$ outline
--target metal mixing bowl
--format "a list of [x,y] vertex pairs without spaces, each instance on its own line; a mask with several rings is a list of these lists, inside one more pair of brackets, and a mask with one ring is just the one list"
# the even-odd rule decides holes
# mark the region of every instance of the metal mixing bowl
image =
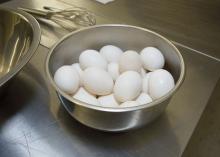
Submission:
[[30,15],[22,11],[6,8],[0,8],[0,17],[1,15],[0,22],[0,88],[0,93],[4,92],[5,87],[7,87],[10,81],[22,68],[31,58],[38,46],[40,41],[40,27],[37,21]]
[[[51,50],[47,58],[46,65],[46,70],[49,80],[58,93],[59,97],[67,111],[78,121],[88,126],[99,130],[115,132],[128,130],[140,127],[150,122],[160,115],[165,109],[168,104],[171,97],[177,90],[183,82],[185,73],[185,67],[183,59],[177,48],[169,41],[167,39],[156,33],[146,29],[138,27],[126,25],[97,25],[74,32],[66,36],[57,43]],[[79,56],[82,51],[86,49],[94,49],[98,50],[103,46],[108,44],[116,45],[124,50],[134,50],[139,51],[148,46],[155,46],[161,50],[166,60],[165,68],[171,72],[175,80],[176,86],[169,93],[159,99],[156,100],[149,104],[140,105],[135,107],[119,108],[102,107],[89,104],[80,101],[73,98],[62,91],[57,87],[53,79],[54,74],[57,69],[63,65],[71,64],[78,61]]]

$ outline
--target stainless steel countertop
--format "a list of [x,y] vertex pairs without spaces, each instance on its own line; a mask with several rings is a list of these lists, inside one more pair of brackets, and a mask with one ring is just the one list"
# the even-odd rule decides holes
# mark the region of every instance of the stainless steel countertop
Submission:
[[[220,76],[220,71],[218,68],[220,64],[217,60],[199,54],[193,51],[177,45],[181,52],[186,62],[187,70],[186,78],[184,84],[172,99],[166,111],[161,117],[151,124],[141,129],[131,132],[116,134],[105,133],[90,129],[80,124],[70,117],[60,103],[55,92],[49,84],[45,76],[44,63],[48,48],[40,46],[36,54],[31,61],[17,77],[11,86],[9,90],[5,92],[6,96],[3,101],[0,102],[1,106],[0,115],[0,156],[14,156],[22,157],[29,156],[33,157],[36,156],[49,157],[53,156],[62,157],[74,156],[78,157],[83,156],[103,156],[107,157],[128,156],[135,156],[174,157],[181,156],[192,134]],[[47,5],[63,7],[67,6],[54,1],[47,1],[41,0],[37,1],[23,0],[15,0],[3,5],[12,7],[19,6],[31,6],[39,7],[43,5]],[[98,23],[111,23],[112,21],[105,17],[97,15]],[[87,0],[87,5],[91,4],[91,11],[93,5],[103,6],[94,1]],[[129,23],[134,25],[137,23]],[[98,10],[94,9],[94,12]]]
[[161,0],[117,0],[107,5],[101,5],[100,3],[96,3],[92,0],[58,0],[66,3],[73,4],[79,6],[85,7],[94,12],[98,15],[104,17],[113,22],[118,22],[122,23],[133,24],[151,29],[164,35],[170,39],[181,44],[194,49],[197,51],[206,53],[215,57],[220,58],[219,48],[220,32],[219,25],[220,27],[220,8],[220,1],[218,0],[206,1],[208,0],[190,0],[192,1],[174,0],[167,1]]

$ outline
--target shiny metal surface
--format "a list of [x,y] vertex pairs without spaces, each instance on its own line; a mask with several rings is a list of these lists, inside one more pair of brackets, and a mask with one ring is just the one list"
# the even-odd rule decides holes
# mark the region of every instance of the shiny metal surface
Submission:
[[[143,28],[127,25],[97,25],[76,31],[66,36],[62,39],[51,49],[46,62],[46,70],[49,80],[58,93],[62,95],[61,99],[67,99],[68,101],[62,100],[66,108],[71,115],[80,122],[86,125],[100,130],[117,132],[115,131],[124,131],[140,127],[149,123],[160,115],[166,107],[171,97],[177,90],[183,82],[185,73],[185,65],[182,57],[180,53],[174,45],[166,39],[158,34],[149,30]],[[135,107],[121,108],[112,108],[96,106],[82,102],[73,98],[58,88],[53,79],[54,74],[58,68],[64,65],[69,65],[78,62],[79,55],[86,49],[94,49],[99,50],[102,46],[107,44],[116,45],[124,50],[129,49],[139,52],[146,46],[154,46],[160,49],[164,56],[166,61],[165,68],[171,72],[174,78],[176,84],[173,90],[161,98],[156,100],[149,104],[146,104]]]
[[94,15],[90,12],[88,11],[84,8],[74,7],[66,9],[53,8],[51,7],[44,6],[47,10],[41,10],[32,8],[28,8],[20,7],[18,9],[22,10],[31,14],[37,18],[39,20],[41,18],[50,20],[54,22],[63,28],[69,31],[73,31],[80,28],[79,26],[85,26],[83,27],[95,25],[96,23],[96,21]]
[[[201,50],[208,54],[214,54],[218,55],[217,51],[219,47],[217,38],[220,34],[212,27],[218,26],[219,21],[209,17],[215,13],[212,6],[218,7],[216,1],[201,1],[201,4],[196,1],[163,1],[159,0],[153,1],[138,1],[126,0],[126,2],[133,5],[126,5],[124,0],[116,0],[108,5],[103,5],[91,0],[70,0],[77,6],[83,6],[94,12],[99,12],[101,16],[97,16],[97,23],[117,23],[113,21],[138,25],[149,28],[161,33],[170,39],[178,41],[182,45],[176,45],[181,52],[185,61],[187,69],[185,81],[179,90],[173,97],[164,113],[153,123],[144,128],[126,133],[114,134],[104,133],[85,127],[74,120],[66,111],[60,103],[54,90],[47,81],[44,67],[45,59],[49,50],[43,46],[39,46],[36,54],[24,69],[18,75],[6,95],[5,99],[0,102],[1,106],[0,115],[0,157],[52,157],[83,157],[87,156],[94,157],[100,156],[111,157],[129,157],[133,156],[144,157],[148,156],[159,157],[180,157],[184,151],[195,129],[204,110],[210,99],[218,105],[219,91],[213,90],[220,77],[219,63],[218,61],[197,53],[196,50]],[[66,8],[71,7],[66,4],[53,0],[48,1],[42,0],[13,0],[3,5],[15,8],[19,6],[31,7],[40,9],[45,5],[49,6]],[[53,27],[40,26],[43,27],[43,39],[42,44],[50,46],[54,44],[61,36],[68,32],[62,32]],[[183,27],[177,27],[177,23],[182,20],[185,16],[184,22],[188,19],[195,25],[190,25],[186,22],[181,23],[190,35],[182,36],[184,34]],[[201,149],[211,151],[212,156],[218,146],[207,143],[210,146]],[[120,18],[114,15],[110,16],[111,10],[117,6],[116,10],[120,10]],[[157,10],[151,9],[140,9],[140,6],[146,8],[152,8],[157,5]],[[209,121],[210,127],[219,120]],[[174,14],[171,10],[176,10],[176,5],[180,12]],[[187,43],[195,49],[188,48],[183,45]],[[156,14],[159,10],[164,10],[162,15]],[[208,132],[208,135],[217,136],[214,132]],[[199,138],[199,143],[205,143],[204,139]],[[108,11],[109,15],[105,17],[103,11]],[[198,14],[198,10],[204,10],[203,14]],[[198,154],[201,150],[193,148]],[[212,108],[217,112],[212,115],[218,114],[216,108]],[[133,16],[143,14],[143,16]],[[210,24],[212,29],[208,29]],[[203,35],[201,32],[207,32]]]
[[183,157],[208,157],[206,156],[215,157],[219,157],[220,153],[220,142],[219,144],[220,138],[220,125],[219,121],[220,117],[220,104],[220,79],[219,79],[216,85],[212,95],[210,97],[206,107],[197,125],[183,154]]
[[[1,6],[0,11],[0,17],[1,15],[0,22],[0,85],[1,87],[6,87],[6,83],[21,70],[26,63],[30,60],[32,56],[35,52],[39,44],[40,40],[40,27],[36,20],[31,16],[30,15],[23,12],[17,11],[16,10],[3,8]],[[0,89],[3,90],[2,88]]]
[[17,77],[15,82],[8,91],[8,94],[4,101],[1,101],[0,120],[0,157],[16,157],[43,156],[48,157],[52,156],[63,157],[80,157],[89,156],[94,157],[98,156],[113,157],[118,156],[122,157],[137,156],[143,157],[147,156],[162,157],[174,157],[181,156],[194,130],[220,76],[219,68],[220,63],[186,49],[178,47],[182,53],[187,68],[185,81],[177,93],[173,97],[164,113],[155,121],[151,124],[141,129],[126,133],[114,134],[101,132],[91,129],[82,125],[76,121],[69,115],[60,102],[55,91],[47,80],[44,63],[49,50],[44,47],[40,46],[36,54],[31,61]]
[[[93,11],[97,15],[107,19],[113,23],[122,23],[140,26],[140,27],[144,27],[157,32],[165,36],[169,39],[176,42],[191,48],[201,53],[201,52],[215,57],[220,59],[220,50],[219,46],[220,36],[220,28],[219,30],[220,23],[219,16],[220,12],[219,11],[220,1],[218,0],[209,1],[205,0],[193,0],[189,1],[175,0],[166,1],[162,0],[141,0],[137,1],[133,0],[116,0],[113,2],[106,5],[101,5],[100,3],[89,0],[58,0],[58,1],[87,8],[89,10]],[[117,12],[116,10],[121,11]]]
[[[65,35],[69,33],[69,31],[65,30],[58,25],[55,24],[55,23],[48,20],[46,21],[41,18],[41,20],[40,22],[42,31],[41,42],[42,45],[47,47],[50,48],[61,38]],[[53,8],[67,9],[70,8],[75,7],[79,7],[75,5],[64,4],[64,3],[53,0],[49,1],[41,0],[36,1],[28,0],[30,1],[22,0],[18,0],[14,1],[11,1],[2,5],[14,8],[23,7],[39,9],[44,9],[45,6],[49,6]],[[98,24],[111,23],[113,23],[108,20],[104,18],[99,17],[98,19],[95,14],[96,22]],[[84,27],[80,27],[78,28],[82,28]]]

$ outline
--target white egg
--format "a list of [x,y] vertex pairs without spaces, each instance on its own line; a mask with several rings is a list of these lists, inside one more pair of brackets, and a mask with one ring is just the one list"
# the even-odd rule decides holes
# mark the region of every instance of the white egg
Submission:
[[113,80],[109,73],[102,69],[95,67],[90,67],[85,70],[83,74],[83,84],[86,90],[95,95],[107,95],[111,93],[113,89],[113,84],[114,86]]
[[119,105],[119,104],[116,100],[113,94],[109,94],[111,95],[102,96],[98,98],[98,100],[101,105],[101,106],[106,107],[118,107]]
[[119,107],[134,107],[140,105],[137,101],[127,101],[119,105]]
[[82,80],[82,76],[83,72],[79,64],[80,63],[76,63],[72,64],[73,69],[76,70],[79,76],[79,81],[80,79],[79,84],[81,87],[83,85]]
[[145,75],[143,79],[142,90],[142,91],[146,93],[150,92],[149,91],[148,89],[149,87],[149,78],[152,73],[153,72],[150,72],[146,74]]
[[69,94],[73,94],[79,87],[79,76],[77,72],[70,66],[64,66],[60,67],[55,73],[54,76],[54,80],[59,89],[60,89],[65,92]]
[[128,71],[123,73],[117,78],[113,91],[114,89],[114,95],[117,101],[118,100],[120,102],[124,102],[133,100],[134,99],[140,94],[142,87],[142,79],[139,73],[138,73],[134,71]]
[[152,102],[152,98],[147,94],[145,93],[141,93],[137,99],[135,100],[141,105],[146,104]]
[[141,68],[141,75],[143,78],[146,74],[146,70],[143,68]]
[[163,69],[160,69],[155,71],[150,75],[149,82],[149,92],[150,96],[154,99],[157,99],[163,96],[169,92],[169,91],[173,89],[175,85],[174,80],[171,74],[167,71]]
[[75,95],[73,95],[73,99],[74,98],[83,102],[90,104],[96,105],[100,105],[99,101],[97,100],[95,96],[86,91],[83,87],[80,87],[78,91],[77,91]]
[[80,54],[79,59],[80,66],[83,70],[89,67],[98,67],[104,69],[108,68],[107,67],[107,61],[102,57],[98,51],[94,50],[86,50],[84,51]]
[[111,45],[107,45],[105,46],[100,49],[100,53],[109,63],[114,62],[118,62],[122,53],[124,52],[119,48],[115,46]]
[[118,63],[112,63],[108,64],[108,69],[107,67],[108,72],[111,76],[114,81],[117,79],[120,74],[119,71],[119,67]]
[[164,64],[165,64],[165,60],[163,55],[160,50],[154,47],[147,47],[145,48],[140,52],[142,63],[145,69],[148,70],[152,71],[163,68]]
[[130,50],[129,50],[125,52],[121,55],[121,57],[119,61],[119,70],[121,73],[127,71],[135,71],[140,72],[142,67],[141,59],[139,55],[136,51]]

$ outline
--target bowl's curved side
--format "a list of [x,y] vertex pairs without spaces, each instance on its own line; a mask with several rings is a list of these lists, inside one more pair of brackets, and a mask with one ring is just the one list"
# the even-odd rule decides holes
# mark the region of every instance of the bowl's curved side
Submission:
[[[178,89],[184,80],[185,72],[185,66],[183,58],[178,50],[169,40],[158,34],[149,30],[134,26],[109,24],[107,25],[97,25],[79,30],[68,35],[63,38],[52,48],[47,57],[46,64],[46,72],[49,80],[52,85],[60,95],[60,99],[67,111],[77,120],[85,125],[99,130],[115,132],[129,130],[140,127],[151,122],[163,112],[168,104],[172,96]],[[63,65],[70,64],[77,60],[81,52],[86,49],[99,49],[106,44],[110,44],[118,46],[124,49],[133,49],[138,51],[147,46],[156,46],[163,52],[167,62],[166,66],[174,76],[176,83],[175,87],[167,94],[159,99],[155,100],[151,103],[133,107],[119,108],[121,107],[115,108],[105,107],[88,104],[73,98],[59,89],[56,85],[53,79],[53,75],[58,68]],[[137,38],[132,38],[133,35]]]
[[150,123],[157,118],[163,113],[167,106],[170,100],[170,98],[163,102],[150,108],[146,108],[137,110],[120,112],[110,112],[97,110],[84,107],[73,103],[66,99],[62,96],[59,93],[58,96],[64,107],[71,116],[79,122],[91,128],[102,131],[109,132],[122,132],[131,130],[139,128]]
[[[25,53],[22,53],[22,56],[18,56],[22,59],[19,59],[13,67],[7,71],[7,73],[0,78],[0,86],[1,88],[5,84],[21,70],[28,62],[34,54],[36,50],[39,45],[41,36],[41,31],[39,23],[38,23],[34,17],[29,14],[22,11],[9,8],[4,8],[0,7],[0,11],[3,12],[6,17],[10,17],[15,19],[20,18],[23,23],[25,22],[31,27],[32,33],[30,34],[30,38],[24,40],[30,40],[30,42],[25,42],[29,45],[16,45],[19,41],[19,36],[13,43],[13,34],[7,33],[10,34],[11,41],[10,41],[13,46],[14,49],[10,51],[13,51],[12,58],[14,54],[15,55],[16,51],[16,46],[25,51]],[[12,32],[16,29],[12,28],[7,28],[6,26],[6,29],[13,29],[13,31],[11,30],[1,30],[4,31]],[[17,31],[21,31],[20,34],[21,32],[26,30],[22,30],[22,28],[18,27],[19,30]],[[5,22],[7,25],[7,18],[4,19],[6,20]],[[19,25],[17,22],[15,25]]]
[[[151,107],[160,103],[171,97],[178,89],[181,85],[184,79],[185,73],[185,66],[183,58],[181,54],[177,48],[167,39],[159,34],[144,28],[129,25],[113,24],[107,24],[103,25],[98,25],[85,28],[79,30],[71,33],[62,38],[57,44],[55,44],[48,54],[45,65],[47,77],[52,85],[56,90],[59,93],[64,97],[73,103],[86,107],[93,109],[104,111],[119,112],[126,111],[130,111],[140,109],[147,107]],[[159,99],[155,100],[151,104],[140,105],[136,107],[118,108],[102,107],[82,102],[73,98],[58,88],[55,83],[53,79],[54,69],[56,69],[60,66],[64,64],[71,64],[68,62],[76,59],[79,55],[79,50],[73,51],[77,45],[81,50],[85,45],[85,48],[90,48],[95,43],[89,43],[93,38],[97,38],[106,28],[114,29],[117,30],[118,36],[120,36],[120,30],[129,29],[138,30],[146,33],[146,32],[158,38],[171,48],[175,56],[170,55],[172,62],[176,60],[176,63],[173,64],[173,67],[177,66],[178,71],[179,75],[176,79],[176,84],[174,88],[169,92],[165,95]],[[73,55],[72,57],[66,56],[68,57],[63,57],[64,54],[65,56],[64,47],[68,54],[68,55],[72,53]],[[112,35],[106,36],[106,33],[103,38],[110,38],[107,40],[112,40]],[[117,45],[116,43],[121,41],[118,40],[113,43]],[[97,36],[92,36],[91,34],[97,34]],[[96,48],[101,46],[103,44],[99,44]],[[71,41],[73,36],[75,41]],[[97,39],[102,43],[101,39]],[[133,36],[130,33],[128,36]],[[79,41],[76,40],[80,37]],[[108,33],[112,33],[109,31],[108,29]],[[73,43],[77,41],[77,44]],[[158,41],[152,41],[155,43]],[[67,62],[63,60],[69,60]],[[130,40],[126,38],[127,41]],[[135,38],[134,40],[139,40]],[[120,48],[120,43],[119,46]]]

